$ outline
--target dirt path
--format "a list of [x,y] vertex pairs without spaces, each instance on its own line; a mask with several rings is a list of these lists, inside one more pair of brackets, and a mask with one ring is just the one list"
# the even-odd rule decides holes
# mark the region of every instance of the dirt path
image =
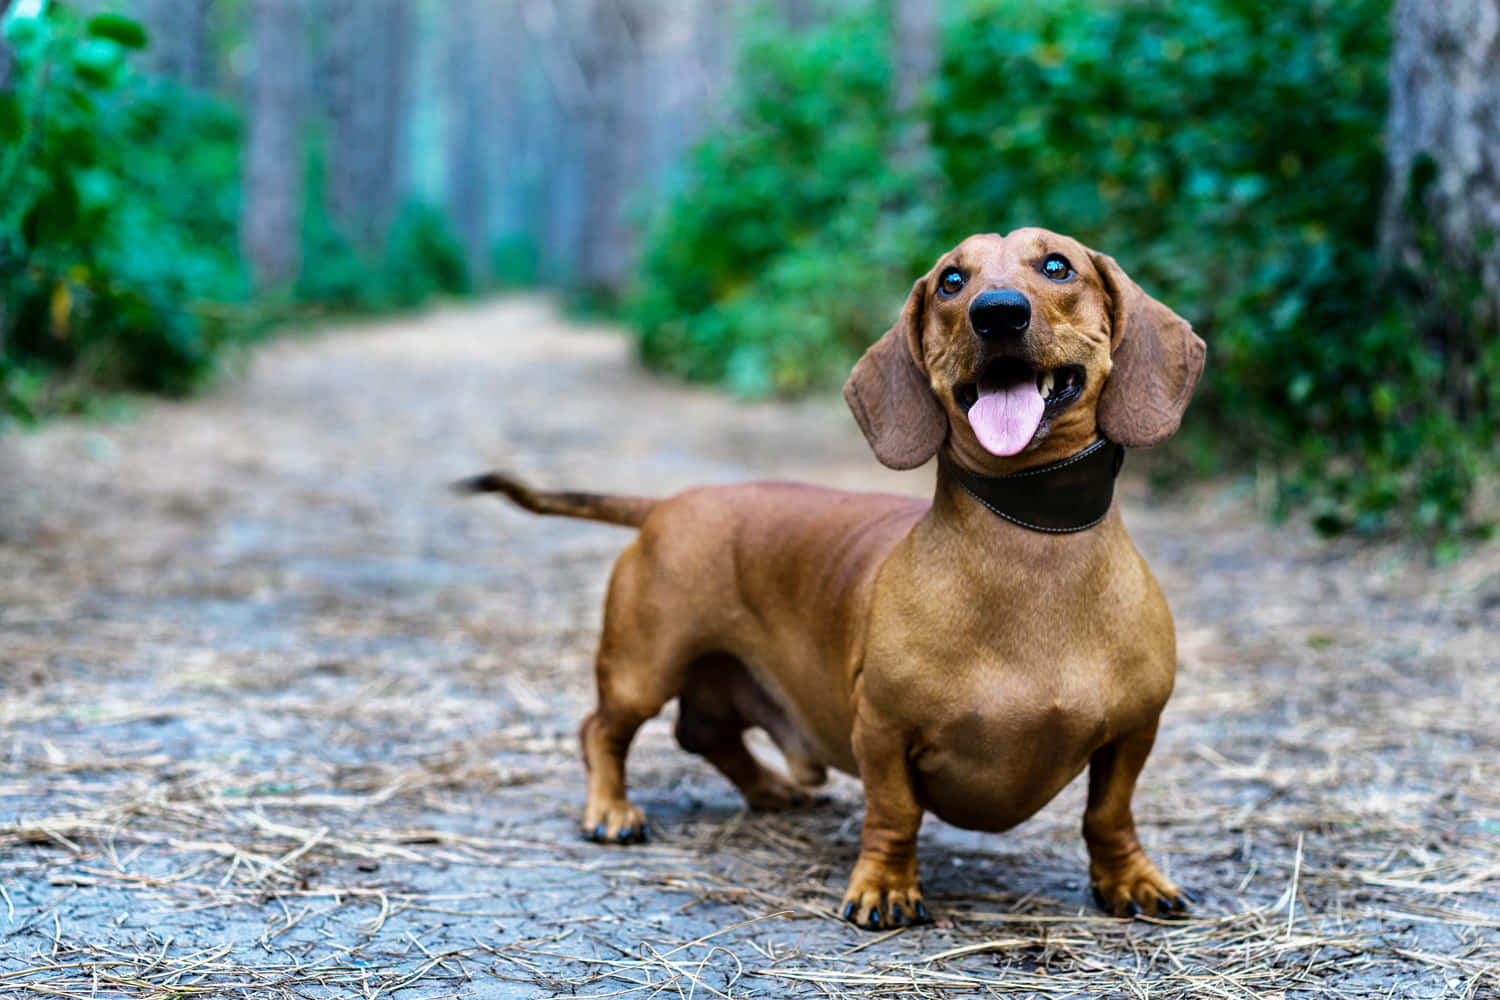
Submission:
[[924,876],[939,926],[869,937],[830,918],[855,852],[861,806],[852,781],[838,780],[824,807],[779,817],[744,813],[728,785],[673,744],[667,719],[650,725],[632,758],[634,786],[660,837],[644,848],[599,848],[575,839],[582,784],[572,733],[590,698],[590,660],[607,566],[630,536],[619,529],[529,518],[492,502],[447,496],[446,481],[501,463],[549,484],[664,492],[693,483],[773,476],[926,493],[929,473],[882,473],[837,402],[748,406],[658,381],[631,366],[619,335],[566,327],[541,302],[521,300],[271,345],[242,378],[199,402],[148,405],[127,425],[57,425],[0,445],[0,996],[942,996],[1500,997],[1500,553],[1434,571],[1395,550],[1342,550],[1263,524],[1241,488],[1218,483],[1165,499],[1148,494],[1135,461],[1122,484],[1127,520],[1175,606],[1182,657],[1178,688],[1135,803],[1148,848],[1199,900],[1194,920],[1169,926],[1104,920],[1086,904],[1078,786],[1010,835],[978,836],[930,820],[922,832]]

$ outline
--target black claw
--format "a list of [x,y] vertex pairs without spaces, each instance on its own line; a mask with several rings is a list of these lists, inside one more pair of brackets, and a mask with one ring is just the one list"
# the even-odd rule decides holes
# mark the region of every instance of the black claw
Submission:
[[1187,890],[1180,890],[1177,898],[1178,904],[1185,908],[1186,905],[1196,903],[1195,899]]
[[627,844],[631,842],[634,837],[635,832],[633,826],[625,826],[618,833],[616,839],[619,844]]
[[789,806],[793,808],[801,808],[806,804],[806,800],[805,796],[799,794],[795,794],[789,797]]
[[642,823],[639,832],[639,840],[642,842],[646,842],[650,836],[650,828],[648,823]]
[[893,904],[891,908],[891,923],[896,926],[904,926],[906,922],[903,918],[903,912],[900,904]]
[[1091,885],[1092,896],[1095,903],[1099,908],[1107,910],[1109,909],[1107,902],[1101,890],[1098,885]]
[[852,901],[846,904],[841,918],[849,922],[855,922],[854,919],[856,907],[856,903]]
[[928,912],[923,902],[919,899],[915,904],[915,915],[917,920],[924,923],[930,920]]
[[1142,911],[1141,907],[1135,902],[1133,900],[1128,903],[1126,910],[1127,915],[1133,918],[1141,915]]
[[868,929],[874,930],[881,928],[881,920],[878,908],[872,908],[869,912],[866,919],[865,924]]
[[592,836],[595,841],[602,842],[606,839],[606,824],[601,822],[595,829]]

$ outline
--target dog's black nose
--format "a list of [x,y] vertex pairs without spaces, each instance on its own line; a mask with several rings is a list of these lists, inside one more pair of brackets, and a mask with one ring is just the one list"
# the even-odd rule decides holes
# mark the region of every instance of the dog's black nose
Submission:
[[1029,324],[1031,311],[1028,299],[1018,291],[1010,289],[983,292],[972,301],[970,309],[971,322],[976,333],[985,338],[1012,336],[1024,332]]

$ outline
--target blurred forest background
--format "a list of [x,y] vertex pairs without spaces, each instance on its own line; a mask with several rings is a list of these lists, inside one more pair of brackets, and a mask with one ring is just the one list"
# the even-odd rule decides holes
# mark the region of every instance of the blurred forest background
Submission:
[[1035,224],[1065,232],[1114,255],[1145,287],[1189,318],[1210,345],[1210,369],[1175,461],[1198,472],[1250,468],[1279,506],[1298,505],[1324,530],[1417,533],[1450,552],[1495,519],[1500,336],[1500,0],[1193,0],[826,0],[74,0],[0,0],[0,423],[83,409],[120,388],[184,394],[206,384],[269,327],[323,315],[410,309],[431,299],[525,286],[551,286],[577,307],[607,310],[630,323],[646,364],[747,395],[795,394],[837,386],[858,353],[891,323],[912,280],[959,236]]

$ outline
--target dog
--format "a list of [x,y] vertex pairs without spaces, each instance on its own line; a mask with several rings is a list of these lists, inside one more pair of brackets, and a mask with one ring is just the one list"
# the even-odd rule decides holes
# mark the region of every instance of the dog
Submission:
[[[1193,900],[1149,859],[1137,838],[1130,801],[1175,680],[1174,624],[1161,590],[1126,533],[1111,492],[1124,448],[1153,446],[1175,433],[1203,367],[1206,347],[1187,322],[1142,291],[1112,258],[1044,229],[966,238],[915,282],[897,321],[856,363],[843,394],[877,458],[888,467],[911,470],[938,456],[932,501],[776,482],[696,488],[665,499],[540,491],[494,472],[457,484],[466,492],[500,492],[527,510],[638,528],[611,575],[596,663],[598,704],[579,729],[588,787],[581,830],[596,842],[629,843],[647,838],[647,818],[626,798],[625,757],[637,727],[678,698],[677,741],[718,768],[756,809],[796,806],[833,766],[861,779],[866,800],[860,851],[840,907],[843,918],[871,930],[930,920],[918,880],[916,840],[924,812],[973,830],[1004,831],[1030,817],[1087,767],[1089,789],[1082,823],[1094,900],[1114,916],[1181,915]],[[747,750],[742,733],[754,725],[767,731],[787,759],[787,777],[766,767]]]

